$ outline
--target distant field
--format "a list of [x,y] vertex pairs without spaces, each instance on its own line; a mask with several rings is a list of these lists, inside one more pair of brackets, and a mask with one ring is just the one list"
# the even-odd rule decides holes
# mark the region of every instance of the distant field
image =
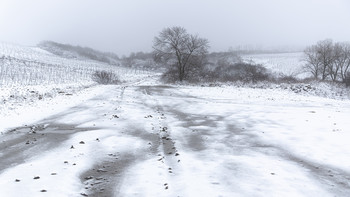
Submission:
[[122,80],[127,80],[131,78],[141,77],[149,73],[146,71],[133,69],[112,65],[90,60],[68,59],[59,57],[36,47],[27,47],[14,45],[10,44],[0,43],[0,86],[19,85],[33,85],[56,84],[79,83],[86,83],[91,82],[91,75],[97,70],[102,70],[111,71],[119,75]]
[[244,61],[249,62],[247,61],[252,61],[258,64],[262,64],[267,68],[273,71],[274,72],[281,73],[287,75],[292,75],[296,77],[301,78],[308,77],[308,74],[303,71],[303,67],[304,63],[302,59],[303,52],[294,52],[292,53],[286,53],[264,54],[254,54],[244,55],[242,56],[244,60]]

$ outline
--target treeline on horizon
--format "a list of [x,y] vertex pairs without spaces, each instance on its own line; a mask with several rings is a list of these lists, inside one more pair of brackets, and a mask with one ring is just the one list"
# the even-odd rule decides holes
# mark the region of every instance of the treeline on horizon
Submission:
[[[153,52],[146,52],[140,51],[136,52],[132,52],[127,56],[120,56],[115,53],[111,52],[103,52],[89,47],[79,46],[80,45],[74,46],[70,44],[65,44],[52,41],[43,41],[36,45],[40,48],[58,56],[66,58],[80,59],[84,59],[84,58],[102,62],[109,64],[115,65],[119,65],[120,61],[127,66],[131,66],[133,60],[146,60],[153,59]],[[266,48],[254,46],[247,45],[245,46],[238,46],[234,48],[232,47],[226,51],[211,52],[208,54],[208,58],[216,58],[221,56],[225,56],[233,52],[239,54],[250,54],[273,53],[301,52],[303,51],[300,49],[284,47],[272,48]]]

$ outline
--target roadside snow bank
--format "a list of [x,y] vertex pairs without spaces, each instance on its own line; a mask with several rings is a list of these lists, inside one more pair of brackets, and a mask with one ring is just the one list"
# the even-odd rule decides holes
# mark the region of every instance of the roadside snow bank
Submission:
[[92,84],[59,84],[61,85],[29,86],[22,86],[0,87],[0,132],[5,132],[9,129],[23,125],[30,124],[50,115],[63,111],[96,95],[99,90],[98,86],[93,88]]
[[[253,91],[260,95],[265,92],[269,92],[273,91],[280,95],[281,94],[288,94],[288,96],[295,97],[298,95],[307,96],[312,96],[340,100],[350,100],[350,89],[345,87],[343,84],[339,84],[328,82],[322,82],[300,83],[296,83],[292,84],[286,83],[277,84],[268,82],[261,82],[254,84],[250,83],[236,82],[233,83],[213,83],[201,85],[201,88],[211,87],[212,89],[216,88],[228,90],[229,91],[233,89],[242,90],[246,90],[249,94]],[[197,85],[193,87],[198,87]],[[183,85],[179,85],[180,87]]]

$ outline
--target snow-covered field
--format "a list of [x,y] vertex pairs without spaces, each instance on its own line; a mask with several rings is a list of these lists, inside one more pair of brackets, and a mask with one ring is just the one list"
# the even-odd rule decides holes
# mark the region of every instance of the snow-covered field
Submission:
[[350,145],[347,141],[350,137],[350,108],[349,91],[340,87],[335,88],[329,84],[269,85],[265,84],[247,85],[225,85],[210,87],[201,86],[163,85],[158,80],[159,75],[139,72],[123,84],[105,86],[80,83],[71,83],[48,86],[3,86],[1,90],[2,99],[0,117],[0,196],[348,196],[350,192]]
[[32,120],[39,120],[35,113],[37,108],[45,105],[44,109],[53,108],[61,101],[66,101],[64,105],[70,106],[72,94],[76,94],[85,89],[97,85],[92,80],[91,76],[95,71],[100,70],[110,71],[114,73],[125,83],[140,81],[154,73],[143,70],[132,69],[119,66],[111,65],[95,61],[80,59],[68,59],[57,56],[50,53],[37,47],[33,47],[23,46],[6,43],[0,43],[0,115],[7,118],[0,125],[0,133],[9,127],[15,126],[29,119],[25,118],[16,117],[21,114],[28,114]]
[[304,72],[303,67],[305,63],[303,61],[303,52],[289,52],[291,53],[261,54],[251,54],[243,55],[242,57],[244,61],[248,62],[253,61],[253,62],[258,64],[262,64],[267,68],[273,71],[274,72],[281,73],[288,76],[294,76],[300,78],[311,77],[308,75],[309,74]]
[[81,84],[91,83],[91,76],[95,71],[100,70],[110,71],[118,75],[121,80],[130,80],[130,78],[135,79],[135,77],[144,77],[151,73],[144,70],[131,69],[119,66],[107,64],[95,61],[82,59],[67,59],[52,54],[37,47],[27,47],[4,43],[0,43],[0,87],[17,85],[21,86],[30,85],[70,84],[72,83]]

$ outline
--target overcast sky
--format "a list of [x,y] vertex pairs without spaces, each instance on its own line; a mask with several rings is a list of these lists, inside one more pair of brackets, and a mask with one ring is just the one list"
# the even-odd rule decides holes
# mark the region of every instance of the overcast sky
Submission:
[[134,51],[151,51],[153,38],[165,27],[182,26],[186,28],[189,33],[198,34],[210,41],[211,51],[225,51],[232,47],[240,45],[267,46],[300,46],[312,44],[321,39],[330,38],[336,41],[350,41],[350,0],[344,0],[0,0],[0,41],[26,45],[34,45],[43,40],[49,40],[76,45],[87,46],[101,50],[114,52],[120,55],[126,55]]

